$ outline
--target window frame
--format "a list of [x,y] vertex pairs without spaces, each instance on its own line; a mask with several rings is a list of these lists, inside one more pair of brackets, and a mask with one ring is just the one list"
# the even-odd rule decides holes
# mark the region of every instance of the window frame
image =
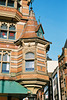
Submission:
[[[2,25],[1,23],[0,31],[1,35],[0,39],[1,38],[3,39],[7,39],[8,38],[3,38],[2,35],[4,33],[1,33],[2,32],[6,32],[6,34],[8,29],[7,24],[3,23]],[[2,27],[5,25],[6,28]]]
[[[11,8],[15,8],[20,12],[19,8],[18,10],[18,4],[20,8],[21,6],[20,2],[21,0],[18,1],[18,0],[17,1],[17,7],[15,7],[16,3],[15,5],[16,1],[16,0],[12,0],[13,3],[13,6],[10,6],[8,3],[9,0],[5,0],[5,4],[0,4],[0,6],[10,7]],[[11,1],[11,0],[10,0],[10,1]]]
[[0,6],[6,6],[6,0],[4,0],[5,2],[5,4],[4,5],[0,4]]
[[[2,38],[2,36],[0,36],[1,39],[13,40],[11,41],[16,40],[16,25],[14,24],[10,24],[12,25],[4,23],[2,24],[1,24],[0,29],[0,35],[2,31],[7,33],[7,38]],[[14,38],[10,39],[9,36],[10,32],[14,34]],[[2,26],[3,25],[5,24],[7,27],[7,29],[5,29],[1,28]],[[13,27],[14,25],[14,29],[12,30],[10,30],[11,25]]]
[[[0,62],[1,66],[0,69],[0,73],[5,74],[10,74],[10,68],[11,60],[11,52],[9,51],[4,50],[0,50],[1,52],[0,51],[1,58]],[[9,72],[7,72],[7,71],[6,69],[4,73],[2,67],[3,69],[3,65],[4,63],[9,64],[9,71],[8,69]],[[4,55],[7,54],[10,56],[10,60],[8,61],[3,61],[3,55]],[[5,51],[5,52],[4,53],[4,51]]]
[[37,35],[38,37],[43,38],[43,31],[41,25],[40,28],[38,30]]
[[[30,54],[30,53],[34,54],[34,58],[27,58],[25,57],[25,72],[29,72],[34,72],[35,68],[35,54],[32,52],[29,52],[25,53],[25,55],[26,57],[26,54]],[[32,60],[34,63],[33,67],[28,68],[31,69],[32,68],[34,70],[29,70],[27,71],[26,68],[27,68],[26,65],[26,61],[31,63]]]
[[[7,7],[11,7],[14,8],[14,1],[12,0],[13,1],[9,0],[8,0],[7,4]],[[9,3],[10,5],[9,1],[13,2],[13,6],[8,5]]]

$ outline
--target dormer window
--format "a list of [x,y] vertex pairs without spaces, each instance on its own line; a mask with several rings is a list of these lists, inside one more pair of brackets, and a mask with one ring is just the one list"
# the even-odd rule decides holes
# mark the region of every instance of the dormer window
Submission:
[[38,32],[38,36],[42,38],[43,37],[41,32]]
[[38,37],[43,38],[43,36],[44,32],[41,24],[39,24],[36,29],[36,32]]
[[43,38],[43,32],[41,26],[38,31],[38,36],[42,38]]

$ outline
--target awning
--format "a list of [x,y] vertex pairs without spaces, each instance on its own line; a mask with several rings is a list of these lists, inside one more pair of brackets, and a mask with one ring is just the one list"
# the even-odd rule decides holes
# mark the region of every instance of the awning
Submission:
[[14,94],[12,93],[19,94],[28,94],[29,91],[30,93],[30,90],[29,90],[18,83],[14,81],[2,80],[0,80],[0,93],[8,93],[12,94],[10,93]]
[[9,97],[8,96],[19,98],[21,99],[26,97],[30,94],[30,90],[29,90],[18,83],[14,81],[4,80],[0,80],[0,97],[3,96],[1,97],[5,96]]

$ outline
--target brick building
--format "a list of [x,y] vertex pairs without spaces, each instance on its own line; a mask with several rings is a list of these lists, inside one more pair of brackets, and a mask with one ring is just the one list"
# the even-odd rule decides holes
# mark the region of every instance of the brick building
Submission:
[[59,69],[60,83],[60,88],[61,96],[61,100],[67,100],[67,39],[63,48],[62,47],[62,52],[61,56],[59,55],[58,57]]
[[[32,7],[30,11],[29,12],[29,8],[30,0],[0,0],[0,83],[2,87],[2,91],[0,93],[0,98],[4,100],[7,100],[7,96],[8,98],[8,100],[20,100],[22,99],[24,95],[27,96],[28,91],[29,92],[33,93],[31,94],[31,98],[36,98],[36,94],[38,90],[44,86],[49,82],[49,78],[47,74],[47,63],[46,54],[49,49],[51,42],[47,41],[44,37],[44,31],[42,25],[37,23],[35,16],[35,15],[32,9]],[[16,91],[12,93],[12,88],[10,89],[10,86],[15,87],[15,89]],[[21,89],[19,88],[26,89],[24,93],[24,90],[23,93],[19,90]],[[10,90],[11,91],[6,91],[6,84],[8,84],[7,89],[8,90]],[[17,86],[18,84],[18,90],[20,91],[17,91],[15,85]],[[22,88],[21,85],[25,86]],[[11,83],[12,81],[13,83],[13,84]],[[22,93],[23,95],[21,96]],[[24,94],[26,93],[26,95]],[[24,88],[25,87],[27,88]]]

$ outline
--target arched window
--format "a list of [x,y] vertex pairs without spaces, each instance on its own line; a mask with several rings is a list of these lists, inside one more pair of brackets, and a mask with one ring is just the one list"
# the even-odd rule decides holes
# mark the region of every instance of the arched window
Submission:
[[14,26],[13,24],[8,27],[8,24],[5,24],[5,23],[1,25],[0,28],[0,38],[4,39],[8,39],[15,40],[16,30],[15,24]]
[[16,30],[15,25],[11,24],[13,25],[10,25],[9,30]]
[[7,23],[6,25],[5,23],[1,25],[1,29],[7,29]]
[[15,39],[15,35],[16,31],[15,32],[16,29],[14,25],[12,25],[14,24],[10,25],[9,30],[9,39],[15,40],[13,39]]
[[3,54],[3,61],[8,61],[9,63],[10,59],[10,54],[9,56],[6,52],[6,54]]
[[10,51],[3,51],[3,49],[0,53],[0,68],[2,73],[9,73],[10,65]]
[[26,53],[25,56],[25,71],[34,71],[34,53],[28,52],[30,53]]
[[7,39],[7,25],[5,23],[1,25],[1,27],[0,38]]

